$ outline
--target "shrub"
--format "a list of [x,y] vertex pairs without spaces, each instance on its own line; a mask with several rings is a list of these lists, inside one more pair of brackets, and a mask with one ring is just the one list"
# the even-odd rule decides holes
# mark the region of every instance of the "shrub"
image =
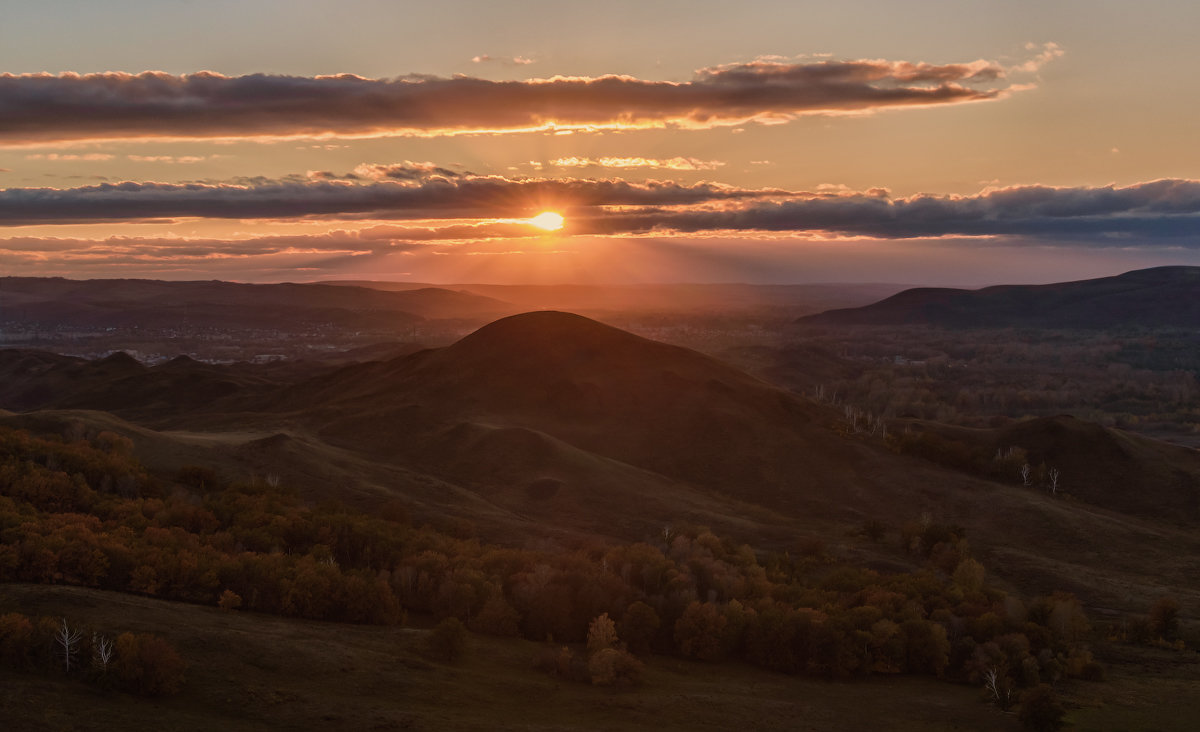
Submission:
[[1064,709],[1058,701],[1052,688],[1046,684],[1041,684],[1022,694],[1020,707],[1018,711],[1018,718],[1024,728],[1038,732],[1052,732],[1059,729],[1063,723]]
[[1172,640],[1178,632],[1179,624],[1178,616],[1180,608],[1178,601],[1174,598],[1169,596],[1162,596],[1152,606],[1149,612],[1148,619],[1152,636],[1166,640]]
[[115,646],[115,659],[112,666],[113,672],[123,689],[144,696],[159,696],[177,693],[183,683],[186,664],[174,648],[165,640],[155,635],[124,633],[117,638]]
[[640,683],[640,676],[643,664],[626,651],[610,648],[603,648],[592,655],[588,662],[588,671],[593,684],[602,686],[617,685],[635,685]]
[[230,590],[226,589],[222,593],[218,601],[218,606],[224,610],[237,610],[242,604],[242,599],[240,595]]
[[448,618],[443,620],[431,631],[426,641],[426,649],[430,656],[446,662],[454,662],[461,658],[465,650],[466,640],[466,630],[461,621],[456,618]]

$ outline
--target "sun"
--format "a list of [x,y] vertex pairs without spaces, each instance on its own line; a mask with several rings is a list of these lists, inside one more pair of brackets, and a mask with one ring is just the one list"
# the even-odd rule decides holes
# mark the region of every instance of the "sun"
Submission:
[[527,223],[547,231],[555,231],[563,228],[564,222],[563,216],[558,213],[551,211],[546,211],[526,220]]

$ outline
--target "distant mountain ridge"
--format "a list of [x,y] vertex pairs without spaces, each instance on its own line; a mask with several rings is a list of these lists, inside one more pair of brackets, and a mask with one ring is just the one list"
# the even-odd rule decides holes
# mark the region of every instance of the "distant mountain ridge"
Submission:
[[1154,327],[1200,327],[1200,267],[1170,266],[1131,271],[1114,277],[1041,285],[1004,285],[975,290],[944,288],[923,288],[909,289],[873,304],[857,308],[832,310],[800,318],[796,322],[803,325],[895,325],[918,324],[957,328],[982,327],[1025,327],[1097,329],[1127,326]]
[[78,327],[130,326],[159,327],[188,322],[192,326],[269,328],[280,323],[324,322],[351,327],[403,321],[414,322],[426,318],[466,318],[493,317],[514,312],[517,308],[507,303],[477,294],[434,288],[422,288],[400,292],[388,292],[370,288],[291,283],[249,284],[218,281],[168,281],[131,279],[87,280],[48,278],[0,277],[0,321]]
[[[558,310],[589,314],[636,311],[662,313],[689,313],[704,312],[725,314],[767,309],[785,310],[794,314],[819,312],[831,308],[866,304],[904,289],[904,285],[881,283],[835,283],[782,285],[721,283],[676,283],[672,284],[585,285],[538,285],[454,284],[441,287],[497,299],[518,306],[522,310]],[[327,285],[364,287],[388,291],[404,291],[438,286],[418,283],[357,280],[353,281],[325,281]]]

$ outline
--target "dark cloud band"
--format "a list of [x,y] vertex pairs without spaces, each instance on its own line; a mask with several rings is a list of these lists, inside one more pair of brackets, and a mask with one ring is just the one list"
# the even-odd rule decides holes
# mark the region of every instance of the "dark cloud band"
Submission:
[[25,144],[55,141],[134,138],[220,138],[430,135],[553,128],[625,128],[648,127],[705,128],[755,121],[779,121],[806,114],[860,113],[889,108],[953,104],[994,99],[1013,89],[1002,66],[989,62],[939,65],[860,60],[801,63],[762,61],[703,69],[687,82],[650,81],[626,76],[564,77],[518,81],[494,81],[464,76],[451,77],[412,76],[377,80],[351,75],[305,77],[256,74],[232,78],[209,72],[178,76],[157,72],[129,73],[0,75],[0,144]]
[[[1031,239],[1084,240],[1100,245],[1121,245],[1137,239],[1172,240],[1179,246],[1200,247],[1200,180],[1167,179],[1120,187],[1076,187],[1018,186],[967,196],[918,195],[904,198],[890,198],[885,191],[813,193],[738,188],[707,183],[691,184],[562,178],[526,179],[463,175],[394,181],[413,166],[359,166],[385,179],[364,183],[323,179],[237,185],[141,183],[105,184],[68,189],[0,189],[0,225],[141,221],[188,217],[223,219],[325,218],[334,219],[511,219],[554,207],[568,213],[567,234],[691,234],[719,231],[819,233],[889,239],[953,237],[1023,237]],[[394,233],[396,239],[479,239],[529,235],[527,229],[465,225],[424,230],[407,229]]]
[[805,197],[791,200],[755,202],[744,205],[701,210],[636,210],[594,217],[576,228],[589,228],[594,233],[696,233],[718,231],[817,232],[885,239],[907,239],[953,237],[994,237],[1065,241],[1079,240],[1098,246],[1136,245],[1138,239],[1171,240],[1173,245],[1200,248],[1200,181],[1168,179],[1121,187],[1056,188],[1041,186],[1012,187],[969,196],[940,196],[924,195],[895,199],[882,195],[855,194]]
[[[259,182],[251,185],[138,182],[108,183],[68,189],[18,188],[0,190],[0,225],[19,225],[141,220],[186,217],[230,219],[261,219],[319,217],[435,218],[514,217],[530,215],[548,207],[631,206],[668,206],[779,195],[785,191],[741,189],[707,183],[688,185],[666,182],[638,183],[612,179],[511,179],[495,176],[428,177],[417,182],[378,181],[362,184],[332,180],[319,173],[315,180]],[[382,178],[402,178],[396,166],[369,166],[383,171]]]

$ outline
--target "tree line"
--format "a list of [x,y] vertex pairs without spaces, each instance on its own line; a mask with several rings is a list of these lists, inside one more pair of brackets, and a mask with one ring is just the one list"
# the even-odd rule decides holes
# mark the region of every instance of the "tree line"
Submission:
[[[408,611],[451,619],[476,632],[564,644],[589,643],[588,677],[618,680],[637,675],[631,657],[653,652],[709,661],[739,659],[780,672],[838,679],[880,674],[917,673],[1010,690],[1031,688],[1067,677],[1098,678],[1104,673],[1087,648],[1091,627],[1077,598],[1060,593],[1025,601],[989,585],[984,566],[972,557],[963,530],[928,518],[903,531],[904,548],[925,566],[915,572],[885,573],[835,560],[816,541],[797,541],[795,552],[761,552],[697,525],[673,525],[647,541],[631,543],[580,541],[576,546],[539,549],[502,546],[411,522],[397,507],[368,514],[333,505],[311,506],[276,481],[228,482],[207,468],[187,468],[169,482],[153,478],[132,456],[128,441],[109,432],[73,442],[0,427],[0,581],[70,584],[287,616],[377,624],[400,624]],[[557,658],[546,666],[569,673],[574,660]]]

